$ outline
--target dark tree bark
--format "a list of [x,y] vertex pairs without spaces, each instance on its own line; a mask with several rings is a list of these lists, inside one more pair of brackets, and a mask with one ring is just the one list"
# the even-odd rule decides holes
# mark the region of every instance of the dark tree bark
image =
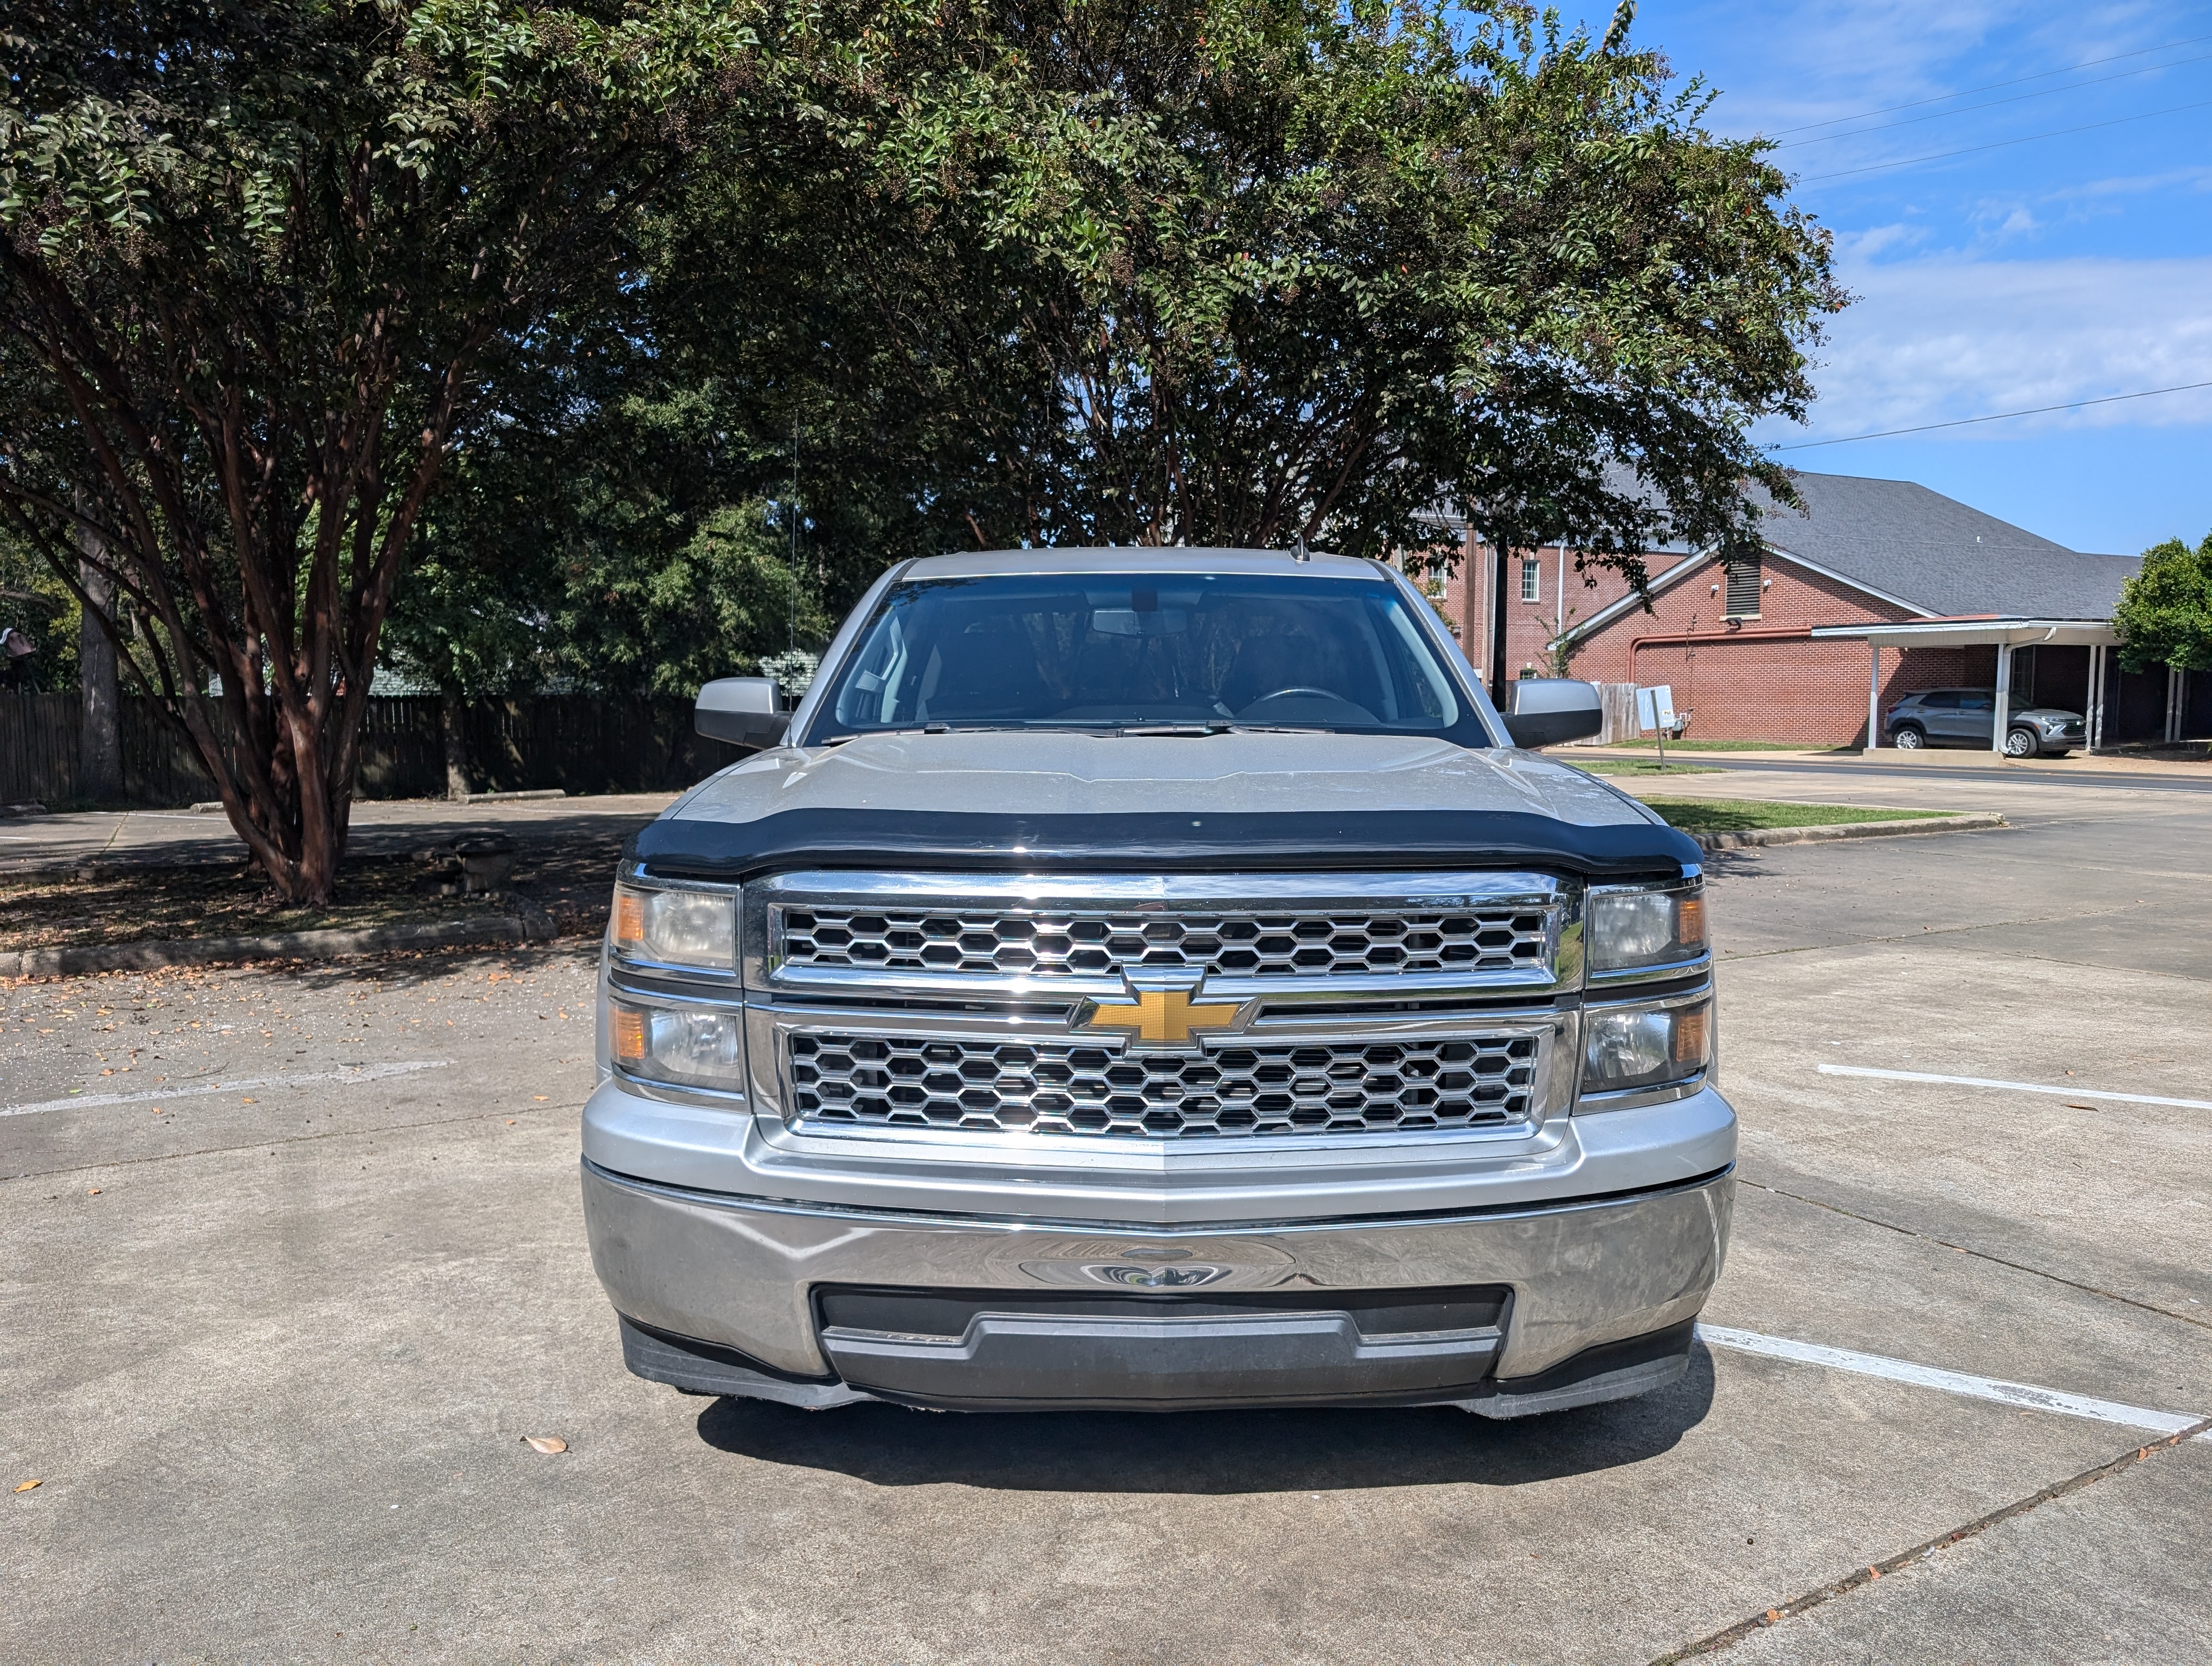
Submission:
[[119,800],[125,793],[120,739],[119,689],[112,585],[106,573],[104,545],[90,530],[81,530],[79,577],[82,593],[79,652],[82,718],[78,784],[79,796],[102,803]]
[[465,801],[470,792],[464,703],[459,693],[447,690],[441,694],[441,723],[447,784],[447,798],[453,802]]

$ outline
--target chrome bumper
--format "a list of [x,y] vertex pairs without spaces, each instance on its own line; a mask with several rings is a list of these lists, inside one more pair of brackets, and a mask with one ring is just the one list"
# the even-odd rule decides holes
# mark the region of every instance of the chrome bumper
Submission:
[[[1496,1378],[1531,1380],[1605,1346],[1679,1331],[1698,1312],[1723,1263],[1733,1195],[1733,1124],[1722,1169],[1624,1194],[1476,1207],[1449,1214],[1186,1226],[1066,1223],[775,1201],[708,1192],[616,1173],[586,1157],[581,1183],[593,1264],[618,1313],[643,1330],[723,1350],[792,1381],[768,1396],[819,1406],[866,1397],[843,1386],[823,1349],[814,1293],[822,1286],[1024,1293],[1098,1287],[1092,1269],[1137,1250],[1146,1261],[1206,1268],[1208,1295],[1243,1291],[1311,1292],[1315,1310],[1328,1309],[1328,1293],[1503,1285],[1511,1291],[1503,1338],[1492,1354]],[[1649,1364],[1614,1374],[1617,1392],[1638,1392],[1680,1370],[1672,1354],[1656,1374]]]

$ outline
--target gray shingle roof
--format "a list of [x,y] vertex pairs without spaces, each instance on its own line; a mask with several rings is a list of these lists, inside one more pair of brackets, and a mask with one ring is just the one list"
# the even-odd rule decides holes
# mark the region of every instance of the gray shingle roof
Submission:
[[1984,614],[2050,618],[2109,618],[2124,580],[2141,564],[2136,557],[2079,553],[1913,483],[1800,471],[1793,476],[1804,510],[1769,508],[1759,530],[1770,546],[1941,617]]

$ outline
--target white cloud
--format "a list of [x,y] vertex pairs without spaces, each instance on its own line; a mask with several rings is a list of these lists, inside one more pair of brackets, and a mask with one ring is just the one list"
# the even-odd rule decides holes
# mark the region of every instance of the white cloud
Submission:
[[[2156,259],[1976,259],[1949,255],[1879,264],[1852,257],[1842,262],[1841,277],[1861,300],[1831,324],[1814,380],[1821,395],[1807,430],[1763,424],[1760,438],[1781,444],[1929,423],[2212,380],[2212,257]],[[1960,439],[1998,438],[2051,428],[2212,423],[2212,388],[1954,430]]]

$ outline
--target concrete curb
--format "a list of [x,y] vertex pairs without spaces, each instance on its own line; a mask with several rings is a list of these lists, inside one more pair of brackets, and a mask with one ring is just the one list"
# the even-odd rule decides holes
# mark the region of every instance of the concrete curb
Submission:
[[1781,845],[1800,842],[1996,829],[2008,825],[2003,815],[1992,812],[1897,820],[1826,824],[1697,835],[1692,836],[1702,848],[1711,851]]
[[116,970],[143,970],[260,959],[330,960],[392,950],[552,940],[560,932],[550,913],[534,908],[522,915],[452,919],[418,924],[202,939],[157,940],[31,950],[0,954],[0,977],[65,976]]

